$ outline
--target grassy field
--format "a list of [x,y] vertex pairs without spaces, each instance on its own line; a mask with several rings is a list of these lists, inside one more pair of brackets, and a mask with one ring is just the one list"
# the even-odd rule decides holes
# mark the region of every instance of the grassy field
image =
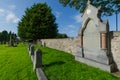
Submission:
[[[57,50],[44,47],[39,47],[42,50],[43,54],[43,59],[42,57],[43,62],[43,66],[42,68],[44,72],[48,79],[49,80],[120,80],[120,78],[115,77],[109,73],[96,68],[91,67],[82,63],[78,62],[74,60],[74,56],[70,54],[66,53],[62,51],[59,51]],[[27,48],[25,44],[21,44],[17,46],[19,47],[8,47],[4,45],[0,45],[0,80],[37,80],[37,77],[34,72],[32,66],[33,66],[29,56],[28,53]],[[39,46],[35,46],[37,47]]]
[[21,44],[16,47],[7,47],[7,45],[0,45],[0,80],[37,80],[37,77],[33,70],[32,66],[33,66],[29,56],[28,54],[27,47],[25,45]]
[[44,47],[40,47],[43,53],[43,68],[42,68],[46,75],[49,80],[120,80],[120,78],[115,77],[111,74],[109,73],[96,68],[88,66],[88,65],[78,62],[74,60],[74,56],[70,54],[60,51],[57,50]]

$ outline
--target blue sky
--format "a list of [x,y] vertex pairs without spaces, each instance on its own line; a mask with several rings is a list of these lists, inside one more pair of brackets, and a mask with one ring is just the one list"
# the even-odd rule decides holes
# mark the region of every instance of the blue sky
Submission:
[[[59,0],[1,0],[0,3],[0,32],[4,30],[11,31],[15,33],[17,33],[17,25],[21,18],[24,15],[24,11],[35,3],[41,2],[45,2],[51,7],[52,11],[52,12],[56,17],[56,22],[58,25],[58,29],[60,33],[64,33],[71,37],[76,37],[78,33],[78,30],[80,26],[82,21],[81,16],[82,15],[78,13],[80,12],[78,11],[73,8],[68,7],[64,7],[57,1]],[[110,30],[115,30],[115,15],[114,15],[110,17],[105,17],[102,19],[107,19],[109,20]],[[119,22],[120,22],[120,13],[118,16]],[[120,25],[120,23],[118,24]]]

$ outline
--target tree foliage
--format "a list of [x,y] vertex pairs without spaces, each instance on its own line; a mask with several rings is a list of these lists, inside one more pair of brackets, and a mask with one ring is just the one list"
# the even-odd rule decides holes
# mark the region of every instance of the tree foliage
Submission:
[[[100,11],[102,14],[102,15],[106,16],[110,16],[115,13],[116,13],[116,10],[118,14],[120,11],[120,0],[90,0],[90,3],[95,6],[98,7],[100,6],[101,7]],[[58,1],[64,5],[62,6],[66,6],[69,5],[71,7],[75,7],[75,9],[79,10],[81,14],[82,13],[83,13],[87,5],[88,0],[60,0]]]
[[4,31],[0,32],[0,43],[4,43],[9,42],[10,38],[10,34],[11,36],[11,37],[15,42],[15,40],[17,37],[17,35],[16,34],[11,32],[10,30],[9,34],[5,29]]
[[67,34],[64,34],[58,33],[56,37],[57,38],[68,38]]
[[48,38],[52,38],[56,37],[58,31],[57,28],[57,24],[55,22],[56,19],[54,15],[52,14],[50,6],[49,8],[46,3],[37,3],[39,4],[35,4],[31,7],[26,9],[25,14],[22,18],[18,25],[18,34],[20,38],[24,40],[27,39],[34,39],[32,40],[41,39]]

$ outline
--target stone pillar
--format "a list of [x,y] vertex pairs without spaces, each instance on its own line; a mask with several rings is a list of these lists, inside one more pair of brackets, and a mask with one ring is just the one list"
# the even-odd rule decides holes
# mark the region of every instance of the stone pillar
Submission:
[[34,55],[34,46],[32,44],[30,47],[30,55]]
[[106,36],[106,32],[101,32],[101,48],[103,49],[107,49],[107,45],[106,40],[107,39]]
[[34,71],[37,67],[38,68],[42,67],[42,51],[39,49],[38,48],[35,52],[34,59]]
[[79,35],[80,39],[80,46],[82,49],[83,45],[83,36],[81,35]]

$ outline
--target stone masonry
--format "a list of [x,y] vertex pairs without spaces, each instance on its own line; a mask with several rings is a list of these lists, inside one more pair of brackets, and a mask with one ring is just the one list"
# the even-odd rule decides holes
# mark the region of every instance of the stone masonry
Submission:
[[115,32],[112,31],[110,32],[111,36],[111,53],[112,51],[113,58],[116,64],[118,69],[120,70],[120,30],[119,32],[117,31],[118,32],[113,31]]
[[[72,54],[75,55],[80,45],[80,41],[79,40],[81,39],[77,38],[67,38],[63,39],[41,39],[42,43],[43,46],[44,42],[46,43],[46,46],[52,48],[64,51]],[[111,31],[110,34],[111,40],[110,38],[111,44],[110,42],[111,48],[111,52],[113,56],[113,60],[114,60],[119,71],[120,69],[120,30],[119,32]],[[41,43],[39,39],[37,42],[40,46],[40,42]]]
[[117,70],[117,69],[120,70],[120,32],[109,31],[109,24],[108,20],[102,20],[100,17],[100,7],[97,8],[90,4],[89,0],[87,6],[87,7],[82,16],[83,21],[78,33],[78,37],[76,38],[57,39],[42,39],[37,41],[37,45],[38,44],[41,46],[45,46],[56,49],[70,53],[74,55],[75,55],[75,60],[79,61],[84,63],[101,69],[109,72],[113,72]]
[[44,45],[44,44],[48,47],[52,48],[63,51],[70,53],[72,53],[74,55],[79,47],[80,46],[79,43],[79,39],[77,38],[67,38],[63,39],[41,39],[41,42],[39,39],[37,42],[40,46],[42,41],[42,45]]

